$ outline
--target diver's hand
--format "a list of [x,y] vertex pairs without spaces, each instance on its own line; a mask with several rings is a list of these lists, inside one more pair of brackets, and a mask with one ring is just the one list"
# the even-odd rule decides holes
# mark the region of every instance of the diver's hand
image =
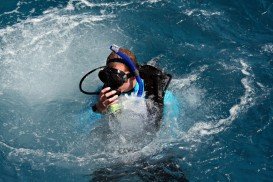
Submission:
[[96,105],[97,110],[101,113],[105,113],[109,105],[113,104],[117,102],[118,95],[116,95],[117,91],[115,90],[111,90],[111,88],[109,87],[105,87],[107,88],[102,89],[99,95],[99,100],[97,104]]

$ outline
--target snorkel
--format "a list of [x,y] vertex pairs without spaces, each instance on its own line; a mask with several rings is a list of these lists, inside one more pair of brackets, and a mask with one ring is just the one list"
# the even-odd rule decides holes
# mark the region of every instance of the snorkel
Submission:
[[127,55],[120,51],[120,47],[117,47],[119,46],[112,44],[114,45],[110,46],[110,49],[114,52],[119,56],[120,56],[125,64],[125,65],[129,67],[131,73],[133,73],[135,77],[137,82],[138,82],[139,88],[137,94],[138,97],[140,97],[144,94],[143,93],[144,86],[141,78],[139,72],[133,63],[133,62]]

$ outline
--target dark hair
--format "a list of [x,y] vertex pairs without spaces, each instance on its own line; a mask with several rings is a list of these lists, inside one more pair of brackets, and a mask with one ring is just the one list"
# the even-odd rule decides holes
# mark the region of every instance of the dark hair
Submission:
[[[120,48],[120,51],[125,54],[132,60],[138,70],[139,66],[139,65],[137,61],[136,57],[130,50],[122,48]],[[111,53],[107,58],[106,65],[107,65],[112,62],[110,61],[116,59],[121,59],[115,52],[111,52]]]

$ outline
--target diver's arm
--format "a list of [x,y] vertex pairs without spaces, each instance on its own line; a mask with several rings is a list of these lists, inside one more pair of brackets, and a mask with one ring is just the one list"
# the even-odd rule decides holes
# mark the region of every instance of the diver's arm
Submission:
[[92,105],[92,109],[94,112],[105,113],[107,110],[108,106],[117,102],[118,95],[116,95],[117,91],[116,90],[112,90],[112,92],[110,87],[105,87],[107,88],[102,89],[99,95],[99,100],[93,107]]

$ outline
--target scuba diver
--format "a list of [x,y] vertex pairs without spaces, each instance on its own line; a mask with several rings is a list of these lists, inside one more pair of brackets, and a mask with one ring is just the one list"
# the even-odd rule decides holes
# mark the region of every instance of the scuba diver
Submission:
[[[98,99],[94,102],[90,102],[90,108],[86,111],[88,118],[92,122],[96,123],[89,135],[90,138],[96,138],[92,142],[92,146],[99,148],[103,148],[104,153],[117,153],[122,155],[129,153],[133,153],[143,148],[153,141],[161,126],[163,121],[167,126],[165,117],[169,119],[167,122],[171,122],[173,116],[177,118],[178,107],[174,107],[178,103],[171,91],[166,90],[172,78],[172,76],[151,65],[140,65],[137,61],[136,56],[129,50],[114,45],[109,48],[112,50],[106,61],[106,65],[90,71],[81,79],[79,87],[83,93],[93,95],[98,94]],[[102,88],[99,92],[89,92],[82,89],[82,83],[88,75],[96,71],[99,70],[98,77],[104,84]],[[116,166],[104,168],[95,171],[92,175],[94,176],[93,180],[106,181],[110,179],[109,176],[121,175],[118,173],[123,170],[121,163]],[[123,106],[129,103],[133,107],[133,111],[129,109],[130,115],[125,109],[119,114],[119,104],[123,103]],[[133,95],[132,100],[121,96],[126,94]],[[123,125],[122,130],[118,126],[116,131],[116,123]],[[119,120],[119,115],[125,115],[125,117]],[[107,117],[111,118],[107,122],[103,122]],[[138,102],[133,101],[140,101],[140,107],[136,107]],[[141,111],[136,113],[134,116],[134,111]],[[148,119],[144,116],[147,113]],[[94,122],[101,119],[101,122]],[[146,112],[143,116],[142,111]],[[116,171],[111,169],[119,169]]]
[[[82,79],[79,86],[81,91],[86,94],[94,95],[95,94],[99,95],[97,103],[92,103],[91,107],[93,112],[101,115],[106,114],[110,112],[115,112],[116,109],[118,109],[117,105],[120,94],[127,94],[129,95],[133,93],[140,97],[144,97],[148,101],[153,101],[151,102],[146,102],[147,109],[150,116],[157,116],[153,118],[154,122],[154,127],[156,131],[158,131],[162,122],[164,104],[164,100],[166,90],[172,78],[172,76],[151,65],[140,65],[137,61],[136,56],[132,52],[127,49],[121,48],[113,44],[110,48],[112,51],[108,57],[106,62],[106,66],[100,67],[93,70],[86,74]],[[88,92],[82,89],[82,84],[84,80],[88,75],[99,69],[103,69],[99,71],[98,75],[100,79],[104,84],[101,91],[97,92]]]

